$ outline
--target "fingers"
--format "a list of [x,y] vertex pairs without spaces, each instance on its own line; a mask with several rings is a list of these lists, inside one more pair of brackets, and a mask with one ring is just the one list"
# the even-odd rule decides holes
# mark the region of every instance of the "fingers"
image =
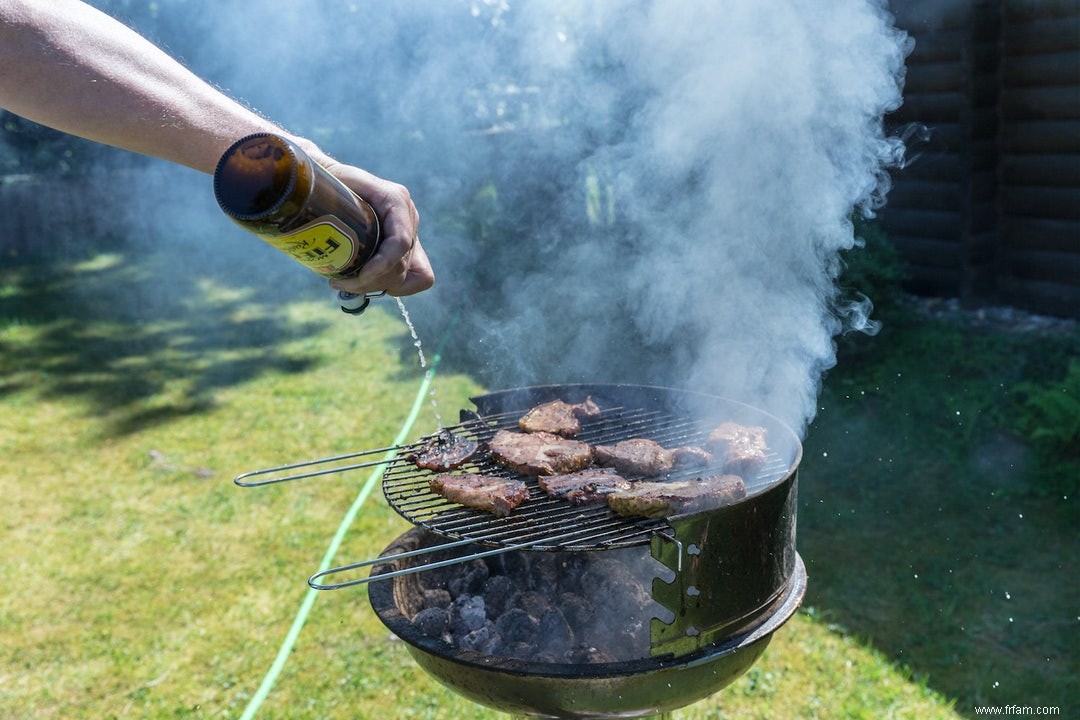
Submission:
[[351,277],[329,281],[332,288],[358,294],[383,290],[394,296],[407,296],[429,289],[434,283],[434,273],[427,255],[418,238],[406,242],[399,237],[393,238],[384,238],[377,253],[365,265],[358,274]]
[[372,205],[380,219],[382,237],[378,250],[365,264],[361,271],[352,277],[334,280],[329,283],[335,289],[358,294],[385,290],[389,295],[402,296],[418,293],[434,285],[434,273],[428,257],[419,240],[419,214],[407,189],[402,185],[381,179],[355,167],[338,164],[328,167],[331,172]]

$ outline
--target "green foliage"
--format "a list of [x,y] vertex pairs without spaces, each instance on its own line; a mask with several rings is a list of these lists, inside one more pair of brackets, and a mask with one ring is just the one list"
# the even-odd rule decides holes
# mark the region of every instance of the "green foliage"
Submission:
[[853,219],[855,237],[862,242],[843,254],[844,267],[838,282],[842,294],[841,301],[863,295],[873,301],[875,318],[887,322],[893,321],[905,313],[903,285],[907,271],[904,262],[895,246],[890,242],[877,221],[856,215]]
[[1016,425],[1018,431],[1031,443],[1039,459],[1035,475],[1040,493],[1075,495],[1080,488],[1080,361],[1074,358],[1070,360],[1065,378],[1044,382],[1025,382],[1018,385],[1017,390],[1022,399]]
[[907,269],[898,249],[889,240],[877,219],[854,216],[853,221],[855,236],[862,241],[844,255],[845,268],[840,276],[840,287],[854,287],[873,300],[879,311],[893,309],[904,296],[902,285],[907,275]]
[[1080,421],[1080,372],[1077,368],[1080,345],[1080,337],[1016,335],[966,327],[956,323],[911,317],[887,327],[878,337],[845,338],[840,346],[841,358],[828,383],[835,389],[858,387],[861,395],[875,399],[895,418],[894,433],[917,443],[934,447],[934,457],[961,469],[968,462],[977,444],[996,433],[1017,434],[1034,454],[1027,480],[1001,489],[1012,494],[1069,494],[1070,486],[1076,492],[1078,428]]

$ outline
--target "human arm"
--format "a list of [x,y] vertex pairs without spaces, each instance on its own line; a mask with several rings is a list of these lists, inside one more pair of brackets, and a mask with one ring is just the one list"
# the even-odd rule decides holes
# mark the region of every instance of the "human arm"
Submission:
[[222,153],[239,137],[258,132],[275,132],[287,136],[374,206],[381,219],[383,238],[379,251],[356,277],[333,282],[335,288],[357,293],[386,289],[392,295],[407,295],[429,288],[434,280],[430,263],[417,237],[419,216],[406,188],[330,158],[309,140],[289,133],[206,83],[155,45],[115,19],[78,0],[3,0],[0,4],[0,107],[49,127],[123,149],[168,160],[211,174]]

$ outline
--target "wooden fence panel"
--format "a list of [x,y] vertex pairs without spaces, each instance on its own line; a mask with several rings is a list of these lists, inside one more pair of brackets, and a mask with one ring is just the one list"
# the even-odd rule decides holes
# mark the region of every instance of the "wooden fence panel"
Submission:
[[881,224],[911,267],[910,290],[919,293],[961,297],[974,303],[1010,303],[1032,311],[1080,317],[1080,4],[1075,0],[973,0],[945,5],[944,14],[928,19],[936,4],[893,0],[899,25],[913,35],[916,44],[909,61],[904,105],[889,119],[899,128],[909,123],[923,123],[930,131],[930,141],[911,150],[918,155],[908,167],[894,174],[894,185]]
[[[992,292],[997,228],[997,188],[996,147],[999,134],[997,44],[1000,33],[1000,7],[995,3],[974,1],[968,5],[952,4],[947,14],[936,17],[932,23],[914,14],[905,15],[905,3],[895,2],[899,24],[915,37],[914,51],[909,58],[903,106],[889,119],[899,127],[912,122],[927,126],[931,136],[925,147],[912,149],[917,155],[909,166],[894,175],[894,187],[881,217],[884,230],[897,246],[909,267],[908,288],[916,293],[951,296],[987,295]],[[921,14],[934,4],[916,3],[911,7]]]
[[1055,0],[1003,0],[1001,115],[1006,129],[1000,137],[1000,185],[999,206],[1003,218],[998,272],[999,290],[1007,302],[1049,313],[1080,317],[1080,92],[1080,3]]

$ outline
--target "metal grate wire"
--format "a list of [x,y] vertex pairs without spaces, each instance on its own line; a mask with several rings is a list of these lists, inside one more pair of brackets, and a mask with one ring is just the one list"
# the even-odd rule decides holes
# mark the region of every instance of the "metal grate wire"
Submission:
[[[656,533],[669,527],[664,520],[623,517],[601,503],[578,506],[546,496],[534,477],[520,474],[497,463],[487,452],[486,443],[500,429],[515,430],[523,410],[470,420],[448,429],[477,441],[482,447],[475,457],[454,472],[468,472],[524,481],[528,488],[529,498],[505,518],[451,502],[429,489],[428,480],[438,473],[414,466],[406,456],[423,441],[403,448],[385,470],[382,490],[389,504],[405,519],[453,540],[467,540],[475,544],[496,547],[527,545],[530,550],[551,551],[605,550],[644,544]],[[651,439],[666,447],[703,444],[713,427],[660,410],[620,407],[603,409],[599,417],[586,421],[575,438],[596,446],[637,438]],[[770,484],[788,472],[788,466],[774,453],[754,477],[746,478],[748,494]],[[670,474],[671,481],[722,472],[722,465],[686,469]]]

